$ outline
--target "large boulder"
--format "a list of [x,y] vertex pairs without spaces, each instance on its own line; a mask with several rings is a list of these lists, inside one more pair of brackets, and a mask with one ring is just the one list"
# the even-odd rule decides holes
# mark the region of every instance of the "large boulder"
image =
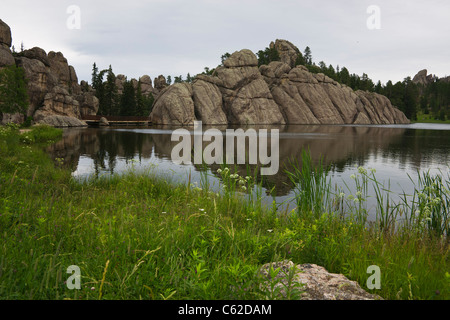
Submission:
[[52,91],[46,94],[44,100],[43,106],[37,110],[34,114],[34,121],[39,122],[44,118],[49,116],[56,115],[71,117],[75,118],[80,119],[81,115],[80,113],[79,102],[73,98],[73,96],[64,88],[59,86],[55,86]]
[[285,63],[291,67],[291,68],[295,67],[295,64],[298,57],[300,53],[300,51],[297,47],[287,40],[278,39],[274,42],[271,42],[270,47],[271,48],[275,48],[277,51],[280,57],[280,61]]
[[257,58],[255,54],[249,50],[245,49],[234,53],[223,63],[223,67],[218,67],[213,76],[218,78],[214,81],[218,86],[223,96],[223,108],[230,124],[286,124],[280,109],[273,99],[270,89],[259,71]]
[[98,111],[99,107],[99,100],[92,91],[87,91],[89,92],[83,92],[79,94],[74,96],[74,98],[78,101],[79,105],[80,113],[81,116],[92,115],[96,115]]
[[16,57],[16,64],[24,69],[26,80],[27,78],[27,90],[29,98],[29,107],[27,113],[28,116],[32,116],[34,114],[35,110],[42,106],[45,97],[47,93],[51,91],[58,83],[58,79],[55,75],[51,73],[49,68],[44,65],[40,60],[35,59],[31,59],[24,57]]
[[154,79],[154,87],[158,92],[162,90],[168,86],[166,79],[163,75],[159,75],[158,77]]
[[83,121],[73,117],[64,116],[60,115],[53,115],[53,114],[47,116],[36,122],[38,124],[43,124],[56,127],[86,127],[87,123]]
[[11,47],[12,41],[11,30],[9,26],[4,22],[0,19],[0,44],[4,44],[9,48]]
[[413,77],[412,82],[416,84],[425,85],[427,85],[432,82],[433,76],[431,75],[427,75],[427,69],[424,69],[420,71]]
[[[308,264],[296,265],[291,261],[280,261],[282,262],[267,263],[261,267],[260,272],[263,281],[261,285],[261,290],[271,295],[277,295],[286,298],[287,294],[286,289],[297,290],[300,300],[384,300],[377,295],[369,293],[360,287],[356,281],[352,281],[343,275],[330,273],[323,267],[313,264]],[[280,270],[274,278],[271,277],[270,268]],[[291,282],[289,282],[289,275],[292,274]]]
[[200,77],[199,79],[195,80],[192,86],[193,88],[193,100],[195,108],[195,113],[198,119],[202,121],[205,124],[217,125],[224,124],[228,123],[226,115],[223,109],[222,99],[222,95],[217,85],[201,79]]
[[150,121],[154,124],[190,125],[193,125],[196,118],[194,109],[193,92],[191,84],[185,83],[177,83],[162,90],[155,101],[150,117]]
[[46,67],[50,67],[50,62],[46,52],[41,48],[37,47],[33,47],[33,48],[25,50],[24,51],[19,53],[18,55],[30,59],[35,59],[41,61]]
[[355,92],[349,87],[340,84],[323,74],[313,74],[305,67],[300,65],[291,69],[285,62],[271,62],[268,66],[260,66],[260,71],[270,88],[273,98],[280,108],[288,124],[386,124],[409,123],[409,121],[401,111],[393,107],[389,99],[379,94],[360,90]]
[[141,87],[142,94],[144,95],[148,95],[153,92],[152,80],[151,80],[150,76],[146,75],[144,75],[138,79]]
[[15,60],[8,46],[4,44],[0,44],[0,69],[7,66],[14,65],[15,64]]

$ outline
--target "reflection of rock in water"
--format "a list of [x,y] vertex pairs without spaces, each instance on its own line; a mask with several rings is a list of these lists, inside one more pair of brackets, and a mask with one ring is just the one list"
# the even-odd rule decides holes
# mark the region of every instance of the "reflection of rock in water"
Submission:
[[[264,188],[269,189],[276,188],[273,195],[280,196],[287,195],[293,187],[285,170],[292,170],[292,162],[301,161],[302,150],[309,150],[314,163],[318,164],[322,156],[326,166],[333,165],[333,170],[342,171],[347,165],[362,165],[370,155],[376,155],[379,150],[386,151],[390,146],[404,143],[402,140],[405,134],[405,129],[380,127],[302,125],[302,126],[265,127],[269,129],[280,129],[279,152],[279,171],[277,175],[262,177]],[[97,174],[101,171],[114,173],[117,159],[128,161],[137,157],[141,159],[150,159],[153,150],[155,157],[162,159],[171,159],[172,149],[180,142],[171,140],[170,130],[167,134],[159,132],[154,134],[143,131],[123,130],[116,130],[108,128],[87,128],[85,129],[68,129],[64,131],[63,139],[52,146],[48,149],[53,158],[64,158],[64,164],[73,170],[77,168],[79,157],[83,155],[92,159],[94,163],[94,169]],[[253,175],[254,170],[260,171],[260,164],[255,165],[235,165],[240,176]],[[219,179],[216,171],[221,166],[214,164],[209,167]],[[191,134],[191,156],[194,152],[194,140]],[[203,142],[203,150],[211,142]],[[235,163],[237,154],[237,144],[235,144]],[[263,127],[255,126],[256,132]],[[196,165],[197,170],[201,170],[201,165]],[[217,127],[223,131],[225,127]],[[224,135],[224,151],[226,140]],[[246,152],[249,152],[247,143]],[[249,127],[243,129],[247,131]],[[268,143],[270,147],[270,138]]]
[[[347,165],[359,165],[366,161],[370,154],[375,154],[378,149],[386,149],[391,144],[399,141],[406,129],[394,128],[376,127],[303,125],[305,126],[280,126],[280,139],[279,143],[280,159],[279,174],[272,176],[265,176],[261,179],[266,190],[275,187],[275,195],[279,196],[286,195],[292,190],[293,186],[285,170],[291,170],[293,162],[301,161],[302,150],[310,150],[313,162],[317,165],[323,156],[325,166],[333,166],[334,170],[341,171]],[[170,135],[154,135],[155,154],[162,158],[170,159],[172,150],[179,142],[172,142]],[[256,165],[236,165],[237,173],[244,177],[256,169],[259,173],[260,164]],[[220,178],[216,173],[220,165],[210,165],[211,170]],[[191,134],[191,151],[193,155],[194,141],[193,136]],[[203,142],[203,151],[206,146],[211,142]],[[236,162],[237,148],[235,144],[235,164]],[[224,135],[223,141],[225,151],[226,140]],[[196,165],[197,170],[201,169],[202,165]],[[257,132],[261,127],[253,127]],[[248,142],[245,150],[248,152]],[[273,130],[278,127],[272,126]],[[268,143],[270,147],[270,138]]]
[[46,151],[50,154],[53,160],[59,157],[60,161],[57,163],[62,163],[64,167],[70,168],[73,171],[75,171],[78,165],[81,149],[83,145],[92,144],[93,141],[86,140],[87,136],[83,134],[89,129],[81,128],[73,128],[64,130],[62,139],[52,145],[48,147]]
[[125,159],[126,162],[137,157],[138,161],[150,158],[153,150],[153,143],[151,135],[137,133],[130,131],[120,131],[105,129],[85,128],[83,129],[68,129],[64,131],[62,139],[47,149],[53,159],[62,157],[64,165],[74,171],[77,169],[80,156],[85,156],[93,159],[95,173],[97,174],[101,171],[107,171],[114,174],[117,158]]

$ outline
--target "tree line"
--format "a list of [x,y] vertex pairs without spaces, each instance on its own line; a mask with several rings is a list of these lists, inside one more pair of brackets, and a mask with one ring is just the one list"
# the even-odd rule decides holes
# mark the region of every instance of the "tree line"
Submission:
[[134,85],[132,81],[125,78],[123,85],[123,89],[120,94],[116,82],[117,78],[112,69],[111,65],[106,69],[100,71],[94,61],[92,72],[92,87],[95,91],[95,95],[99,100],[99,109],[97,113],[98,115],[109,116],[149,116],[152,109],[154,98],[152,92],[145,96],[142,92],[141,81],[137,81],[137,86]]

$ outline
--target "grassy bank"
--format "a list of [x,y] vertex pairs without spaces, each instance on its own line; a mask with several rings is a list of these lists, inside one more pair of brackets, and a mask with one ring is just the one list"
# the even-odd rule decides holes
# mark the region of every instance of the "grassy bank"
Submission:
[[[304,202],[298,197],[299,210],[280,212],[262,206],[257,196],[247,201],[234,192],[237,187],[241,190],[261,187],[252,185],[253,178],[232,176],[228,169],[222,168],[226,190],[221,196],[208,191],[206,186],[200,182],[201,189],[178,185],[154,176],[151,169],[141,174],[130,172],[122,177],[102,178],[82,183],[74,181],[67,170],[61,168],[42,151],[44,146],[61,135],[60,130],[43,127],[20,135],[16,128],[0,128],[0,299],[263,299],[272,297],[259,289],[257,271],[263,263],[288,259],[296,263],[313,263],[323,266],[331,272],[342,273],[366,289],[367,266],[378,265],[381,270],[381,290],[369,290],[387,299],[450,299],[449,243],[446,237],[427,228],[413,228],[409,225],[392,232],[392,228],[369,227],[353,215],[327,214],[316,210],[323,199]],[[67,267],[77,265],[81,271],[81,290],[68,290],[66,283],[68,278]],[[309,186],[321,185],[320,181],[310,176]],[[293,171],[292,179],[305,178],[300,171]]]
[[417,115],[417,120],[411,122],[414,123],[431,123],[446,124],[450,124],[450,119],[442,120],[436,119],[433,115],[429,114],[419,113]]

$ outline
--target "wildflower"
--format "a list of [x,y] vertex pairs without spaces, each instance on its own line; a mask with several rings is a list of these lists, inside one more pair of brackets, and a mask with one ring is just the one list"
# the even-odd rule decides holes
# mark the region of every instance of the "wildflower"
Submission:
[[361,167],[359,167],[358,170],[358,172],[362,174],[366,174],[367,172],[367,170],[365,168]]
[[244,186],[243,186],[240,188],[244,191],[246,191],[248,189]]
[[345,197],[345,193],[341,192],[339,195],[340,198],[344,198]]
[[200,208],[199,210],[202,212],[204,212],[204,209]]
[[221,174],[222,172],[223,171],[219,168],[217,171],[217,173]]
[[354,174],[353,173],[350,177],[350,178],[355,180],[356,179],[356,175]]
[[357,191],[356,194],[357,197],[361,197],[362,196],[362,192],[361,191]]
[[251,178],[250,176],[246,176],[245,178],[248,182]]
[[269,229],[267,230],[269,233],[273,232],[273,229]]
[[95,287],[91,287],[91,290],[95,290]]

